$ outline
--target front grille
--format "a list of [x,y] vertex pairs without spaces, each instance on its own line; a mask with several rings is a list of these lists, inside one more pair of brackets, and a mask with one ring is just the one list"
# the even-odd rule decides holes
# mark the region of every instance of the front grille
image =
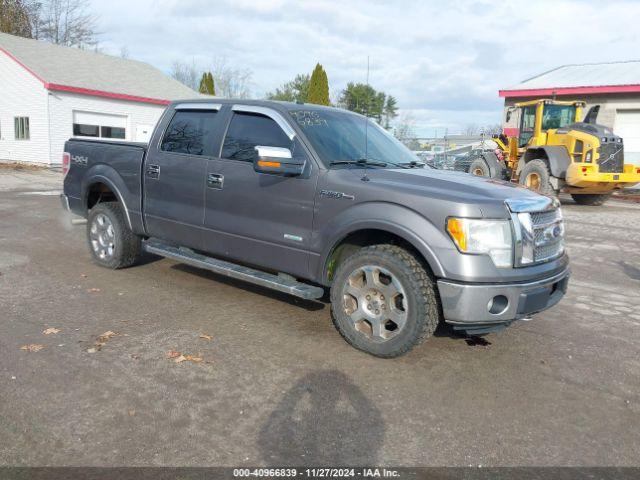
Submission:
[[534,240],[533,251],[533,257],[534,263],[542,262],[553,259],[561,254],[564,247],[563,243],[564,231],[562,216],[559,209],[529,213],[533,230],[533,236]]
[[534,212],[526,212],[518,213],[517,218],[520,225],[521,249],[517,265],[520,266],[526,266],[546,262],[558,257],[564,252],[564,227],[561,212],[559,208],[552,209]]
[[624,157],[623,144],[616,142],[607,142],[600,145],[599,150],[599,158],[598,162],[599,166],[599,171],[603,173],[623,173]]

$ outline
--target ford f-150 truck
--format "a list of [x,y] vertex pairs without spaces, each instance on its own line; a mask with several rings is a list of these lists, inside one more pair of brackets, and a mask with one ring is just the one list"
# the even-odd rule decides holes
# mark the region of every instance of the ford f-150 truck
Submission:
[[558,201],[501,181],[428,168],[378,124],[349,111],[313,105],[276,102],[214,99],[174,102],[165,110],[148,144],[102,141],[74,137],[66,143],[62,162],[65,171],[63,203],[70,211],[87,219],[86,237],[92,257],[100,265],[114,269],[132,266],[144,251],[308,299],[319,299],[330,289],[331,316],[338,331],[351,345],[381,358],[401,355],[431,335],[442,320],[461,332],[478,335],[497,330],[555,305],[565,294],[569,276],[569,261],[565,252],[563,219]]

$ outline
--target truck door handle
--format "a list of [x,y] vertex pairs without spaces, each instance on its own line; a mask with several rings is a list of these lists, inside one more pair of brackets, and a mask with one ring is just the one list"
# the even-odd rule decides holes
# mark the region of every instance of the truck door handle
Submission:
[[152,164],[148,164],[146,172],[148,177],[156,179],[158,179],[160,174],[160,166],[158,165]]
[[217,189],[222,189],[223,187],[224,180],[224,176],[220,174],[210,173],[207,176],[207,187]]

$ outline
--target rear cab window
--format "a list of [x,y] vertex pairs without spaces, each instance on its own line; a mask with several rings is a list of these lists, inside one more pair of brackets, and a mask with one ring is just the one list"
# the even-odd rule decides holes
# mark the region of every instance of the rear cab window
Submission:
[[165,132],[160,146],[160,150],[166,152],[202,156],[214,156],[216,119],[218,112],[217,110],[199,110],[177,110],[171,120]]

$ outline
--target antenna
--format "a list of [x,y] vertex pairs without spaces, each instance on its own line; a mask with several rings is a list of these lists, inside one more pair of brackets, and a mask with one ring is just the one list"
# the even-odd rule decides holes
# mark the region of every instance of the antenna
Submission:
[[[361,181],[369,181],[367,174],[368,152],[368,125],[369,119],[368,121],[369,100],[365,104],[365,156],[364,173]],[[367,56],[367,61],[366,84],[369,88],[369,56]],[[369,90],[367,87],[367,94]]]

